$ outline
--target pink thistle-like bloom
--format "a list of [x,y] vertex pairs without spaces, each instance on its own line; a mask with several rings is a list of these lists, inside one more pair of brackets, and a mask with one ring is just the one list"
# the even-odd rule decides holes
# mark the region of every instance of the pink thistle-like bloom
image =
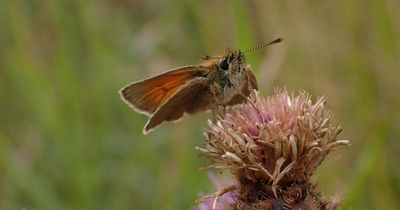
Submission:
[[209,127],[205,133],[206,139],[206,148],[198,148],[201,154],[211,159],[213,163],[211,166],[220,170],[226,169],[232,172],[239,184],[227,187],[216,193],[216,201],[222,194],[236,189],[239,193],[235,203],[227,206],[232,209],[335,209],[339,202],[338,198],[325,198],[321,196],[316,183],[311,180],[316,168],[330,151],[340,145],[347,145],[349,141],[335,139],[341,130],[340,126],[331,124],[332,113],[326,106],[325,97],[319,97],[314,104],[309,96],[305,91],[296,96],[291,95],[285,90],[277,90],[275,94],[265,99],[260,96],[256,90],[250,96],[247,103],[232,108],[229,112],[222,116],[215,122],[209,121]]

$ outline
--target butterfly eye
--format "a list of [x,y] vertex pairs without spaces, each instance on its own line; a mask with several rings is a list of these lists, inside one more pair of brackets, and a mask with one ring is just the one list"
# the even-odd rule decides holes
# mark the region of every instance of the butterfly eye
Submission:
[[218,67],[223,70],[227,70],[229,69],[229,65],[227,60],[228,59],[224,58],[220,60],[219,59]]

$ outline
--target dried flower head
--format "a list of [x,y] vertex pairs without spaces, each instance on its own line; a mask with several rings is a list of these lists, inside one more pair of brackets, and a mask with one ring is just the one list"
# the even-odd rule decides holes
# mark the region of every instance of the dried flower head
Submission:
[[249,97],[248,103],[235,107],[228,113],[222,116],[215,122],[209,121],[209,129],[205,132],[206,140],[206,148],[199,148],[201,154],[213,160],[213,168],[230,170],[240,184],[234,188],[240,191],[237,202],[234,209],[245,207],[249,209],[318,209],[331,207],[333,210],[337,205],[338,199],[331,200],[321,198],[316,184],[311,180],[316,168],[330,151],[338,146],[348,144],[348,140],[336,140],[337,136],[341,130],[340,126],[331,124],[332,113],[326,106],[325,97],[321,97],[313,104],[310,95],[304,92],[296,96],[290,96],[286,90],[277,90],[274,95],[265,99],[261,98],[255,90]]

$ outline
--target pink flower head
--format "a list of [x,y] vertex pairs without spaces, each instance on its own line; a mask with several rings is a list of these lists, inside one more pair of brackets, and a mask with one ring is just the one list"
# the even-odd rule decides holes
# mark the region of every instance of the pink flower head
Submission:
[[[315,196],[320,196],[314,184],[310,184],[310,179],[316,168],[330,151],[340,145],[347,145],[349,141],[335,139],[341,130],[340,126],[331,124],[332,113],[325,104],[326,97],[321,97],[312,103],[310,95],[303,91],[296,95],[289,95],[286,90],[277,90],[275,94],[265,99],[261,97],[258,92],[254,90],[248,99],[247,103],[234,107],[226,114],[221,116],[216,122],[209,121],[209,126],[205,133],[206,139],[206,148],[199,148],[201,154],[209,158],[213,161],[212,167],[222,170],[227,169],[233,173],[240,184],[241,198],[246,197],[243,193],[251,195],[257,192],[261,192],[263,198],[276,198],[289,194],[283,201],[288,202],[295,199],[291,196],[302,194],[304,182],[310,194],[315,191]],[[262,200],[267,205],[279,205],[268,201]],[[287,203],[282,205],[292,205]]]

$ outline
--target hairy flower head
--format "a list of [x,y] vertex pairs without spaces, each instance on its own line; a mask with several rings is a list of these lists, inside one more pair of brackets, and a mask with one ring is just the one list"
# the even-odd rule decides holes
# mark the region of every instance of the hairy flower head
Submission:
[[[341,132],[341,127],[331,123],[332,114],[325,101],[325,97],[320,97],[314,103],[306,92],[300,92],[297,96],[289,95],[286,90],[277,90],[275,94],[265,99],[260,96],[256,90],[250,96],[247,103],[233,108],[227,114],[220,116],[216,122],[209,121],[209,126],[205,133],[206,139],[206,148],[199,148],[201,154],[211,159],[213,163],[212,167],[230,170],[239,182],[241,191],[246,188],[246,193],[261,192],[261,197],[270,198],[276,198],[281,197],[280,202],[284,205],[294,201],[293,205],[304,205],[295,201],[302,192],[304,183],[308,191],[314,191],[315,196],[320,196],[317,187],[310,180],[316,168],[330,151],[340,145],[348,145],[348,140],[337,140],[337,135]],[[269,206],[275,204],[266,202]],[[317,204],[323,206],[322,202]]]

